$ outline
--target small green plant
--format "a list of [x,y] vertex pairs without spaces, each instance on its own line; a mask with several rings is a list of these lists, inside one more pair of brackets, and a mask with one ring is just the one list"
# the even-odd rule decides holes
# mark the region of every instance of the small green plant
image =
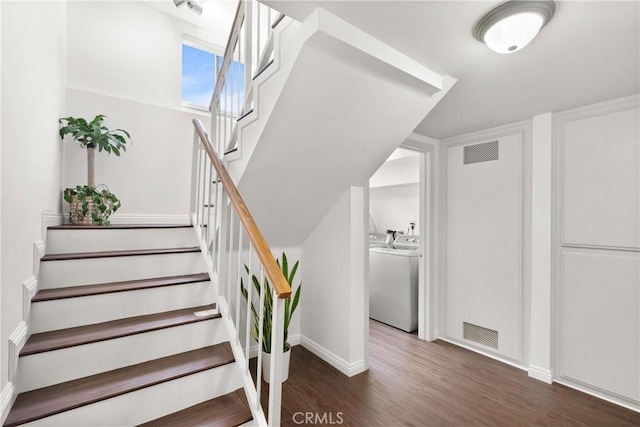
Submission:
[[120,156],[121,152],[126,150],[127,139],[131,140],[129,133],[122,129],[110,130],[102,124],[106,116],[99,114],[94,119],[89,122],[83,118],[68,117],[59,119],[59,123],[62,125],[59,132],[61,139],[67,135],[71,135],[75,141],[79,142],[81,147],[87,149],[88,163],[88,186],[95,187],[95,148],[97,147],[99,152],[104,150],[109,154],[113,152],[116,156]]
[[[64,190],[64,200],[71,204],[70,217],[71,223],[82,223],[89,211],[93,224],[104,225],[109,225],[108,217],[121,207],[121,203],[117,197],[106,188],[106,186],[100,185],[96,188],[85,185],[86,186],[77,186],[74,188],[68,188]],[[76,205],[80,206],[79,210]]]
[[[263,297],[264,305],[263,331],[262,350],[266,353],[271,353],[271,342],[273,307],[273,292],[266,276],[263,283],[264,289]],[[302,282],[300,282],[292,300],[290,296],[285,299],[284,328],[284,345],[283,352],[289,351],[290,346],[288,342],[288,330],[291,319],[298,305],[302,286]],[[293,267],[289,272],[288,261],[285,253],[283,251],[282,256],[282,261],[276,260],[285,278],[293,290],[293,282],[299,263],[297,260]],[[258,343],[260,327],[259,309],[252,300],[250,305],[253,317],[253,325],[251,329],[251,335]],[[255,275],[251,275],[251,279],[255,290],[254,295],[258,302],[262,287],[259,280]],[[242,278],[241,281],[241,292],[245,300],[248,301],[248,291],[244,285]],[[249,268],[245,265],[245,270],[250,274]]]
[[75,141],[79,142],[81,147],[87,149],[87,185],[64,189],[64,200],[70,203],[70,220],[72,224],[88,224],[109,225],[108,217],[122,205],[117,197],[104,186],[99,191],[95,184],[95,149],[98,148],[98,152],[104,151],[120,156],[121,152],[126,151],[127,138],[131,142],[130,134],[122,129],[109,130],[103,123],[106,116],[99,114],[90,122],[83,118],[68,117],[59,119],[60,127],[59,134],[62,139],[69,134]]
[[99,151],[105,150],[109,153],[113,152],[116,156],[120,156],[120,151],[126,151],[126,138],[131,139],[129,133],[122,129],[109,130],[102,122],[107,116],[99,114],[94,119],[89,122],[83,118],[68,117],[59,119],[60,124],[66,121],[66,125],[60,128],[60,135],[62,139],[66,134],[70,134],[75,140],[79,142],[82,148],[93,147],[97,146]]

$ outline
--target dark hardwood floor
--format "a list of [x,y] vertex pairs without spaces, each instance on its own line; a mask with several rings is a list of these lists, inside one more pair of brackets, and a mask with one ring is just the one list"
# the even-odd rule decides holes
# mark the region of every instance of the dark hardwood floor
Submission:
[[[293,347],[289,379],[283,386],[282,426],[314,425],[385,426],[634,426],[640,426],[640,414],[558,384],[551,385],[529,378],[526,372],[475,353],[441,341],[425,342],[416,337],[372,320],[370,326],[370,370],[350,378],[336,370],[301,346]],[[263,405],[266,409],[267,394],[263,393]],[[313,415],[304,423],[307,412]]]

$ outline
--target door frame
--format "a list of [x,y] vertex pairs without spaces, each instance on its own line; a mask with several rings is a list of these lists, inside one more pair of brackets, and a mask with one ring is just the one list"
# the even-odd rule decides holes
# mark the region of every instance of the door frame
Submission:
[[[419,266],[418,301],[418,337],[423,340],[432,341],[438,339],[437,314],[437,292],[436,279],[438,275],[437,243],[438,235],[437,231],[438,217],[437,203],[438,189],[438,166],[439,150],[438,141],[418,134],[412,133],[399,147],[420,153],[419,210],[420,261]],[[365,230],[368,230],[369,206],[369,187],[367,182],[366,188],[367,194]],[[365,297],[365,325],[368,326],[369,316],[368,287]],[[364,266],[368,271],[368,244],[367,247],[367,261]],[[370,335],[367,327],[366,327],[366,336]],[[365,351],[367,360],[369,351]],[[368,277],[367,270],[364,277]]]

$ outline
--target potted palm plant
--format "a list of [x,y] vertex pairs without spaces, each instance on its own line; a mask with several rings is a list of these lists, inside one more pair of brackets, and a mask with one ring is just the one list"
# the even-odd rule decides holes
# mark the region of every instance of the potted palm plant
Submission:
[[[259,280],[255,275],[251,275],[251,280],[255,291],[250,305],[253,317],[253,324],[251,328],[251,335],[257,343],[259,340],[260,322],[259,313],[259,297],[263,289],[264,315],[262,329],[263,336],[261,349],[263,353],[262,361],[263,369],[263,376],[266,382],[269,382],[270,372],[270,359],[273,349],[271,348],[273,307],[273,293],[267,278],[262,285]],[[293,299],[290,296],[285,299],[284,325],[284,334],[282,382],[288,380],[290,355],[291,346],[288,342],[288,330],[291,319],[298,305],[299,301],[302,283],[300,282],[294,294]],[[300,261],[296,261],[293,267],[289,271],[288,261],[285,253],[283,251],[281,260],[276,260],[285,278],[293,290],[294,288],[293,283]],[[244,298],[248,301],[248,291],[244,285],[242,278],[241,281],[241,292]],[[245,264],[245,269],[249,275],[249,269]]]
[[64,189],[64,200],[70,203],[70,223],[75,224],[88,224],[109,225],[108,217],[122,205],[117,197],[104,185],[95,186],[95,149],[120,156],[121,152],[126,151],[127,138],[131,141],[129,133],[122,129],[110,130],[102,124],[106,116],[99,114],[91,122],[83,118],[68,117],[59,119],[61,125],[60,134],[61,139],[70,134],[74,140],[80,143],[81,148],[87,148],[87,159],[88,171],[87,185]]

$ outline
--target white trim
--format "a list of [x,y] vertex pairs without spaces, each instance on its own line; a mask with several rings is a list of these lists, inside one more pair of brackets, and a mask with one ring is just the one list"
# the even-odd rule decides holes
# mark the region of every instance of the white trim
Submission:
[[553,377],[552,372],[548,369],[534,365],[530,365],[528,375],[532,378],[542,381],[548,384],[553,384]]
[[638,108],[640,107],[640,94],[633,95],[594,104],[584,106],[573,109],[567,110],[554,114],[554,117],[558,119],[561,124],[572,121],[609,114],[622,111]]
[[640,413],[640,403],[620,396],[615,395],[606,391],[580,382],[566,377],[560,377],[553,380],[557,383],[609,402]]
[[189,214],[114,214],[108,220],[113,224],[183,224],[187,225],[191,224],[190,218]]
[[640,412],[640,403],[585,383],[563,376],[564,366],[562,347],[564,340],[563,320],[564,316],[563,301],[564,285],[564,272],[563,255],[568,250],[638,252],[635,247],[616,247],[612,246],[576,244],[566,241],[564,234],[564,186],[565,172],[564,167],[565,127],[568,123],[594,117],[640,108],[640,94],[628,96],[564,111],[553,114],[552,121],[552,207],[551,268],[551,332],[552,362],[554,381],[561,384],[635,411]]
[[55,213],[48,211],[43,211],[41,214],[41,240],[46,242],[47,234],[47,227],[52,226],[60,225],[65,223],[65,215],[61,213]]
[[347,361],[305,336],[301,336],[301,340],[300,344],[305,348],[344,374],[350,377],[356,375],[365,371],[365,363],[363,359],[351,363]]
[[529,119],[505,125],[482,130],[444,139],[440,141],[446,148],[469,144],[483,142],[479,140],[490,139],[497,139],[518,133],[525,133],[531,131],[532,124],[532,120]]
[[29,320],[31,304],[31,300],[38,290],[38,281],[35,275],[33,275],[23,282],[23,307],[22,318],[23,322],[28,324]]
[[482,355],[504,363],[514,367],[526,371],[530,370],[516,361],[511,359],[506,358],[500,355],[471,346],[461,342],[455,339],[446,337],[440,337],[439,339],[446,342],[466,349]]
[[40,259],[45,255],[46,247],[44,240],[38,240],[33,243],[32,249],[33,255],[33,260],[32,258],[33,266],[32,271],[34,276],[39,277],[40,263]]
[[413,146],[416,141],[420,143],[420,150],[425,145],[432,147],[439,145],[439,140],[425,136],[414,132],[410,134],[402,145]]
[[8,354],[9,358],[8,375],[9,382],[15,382],[15,378],[17,371],[18,360],[20,351],[26,342],[28,333],[28,327],[27,322],[21,321],[9,338],[9,345]]
[[[531,162],[530,146],[532,142],[533,122],[529,119],[505,125],[482,130],[441,140],[442,145],[441,150],[444,156],[441,160],[440,179],[444,185],[442,190],[444,194],[441,203],[443,215],[440,239],[444,240],[444,245],[441,249],[444,258],[442,266],[444,278],[439,285],[445,299],[440,301],[445,324],[444,329],[444,335],[449,334],[446,330],[447,305],[446,300],[447,284],[446,273],[448,260],[446,259],[447,229],[447,197],[448,191],[447,172],[447,161],[450,148],[475,144],[487,140],[499,140],[512,136],[519,136],[519,142],[518,152],[519,158],[518,170],[519,178],[519,203],[518,207],[519,225],[519,254],[518,261],[519,277],[518,298],[519,302],[517,348],[517,368],[526,369],[519,363],[527,363],[530,355],[529,341],[530,337],[530,297],[531,291],[530,270],[525,264],[531,256],[528,246],[531,242],[528,236],[531,232],[530,201],[531,172],[527,167],[526,162]],[[504,361],[508,359],[498,359]]]
[[210,42],[196,37],[189,34],[183,33],[182,38],[182,43],[190,47],[198,49],[224,58],[225,48],[215,43]]
[[3,424],[7,417],[10,409],[12,406],[17,396],[16,389],[15,385],[11,382],[7,382],[4,387],[0,393],[0,424]]
[[[288,337],[287,341],[290,345],[292,348],[301,344],[301,334],[295,334]],[[249,350],[249,359],[255,358],[258,357],[258,347],[257,343],[254,342],[251,346]]]

